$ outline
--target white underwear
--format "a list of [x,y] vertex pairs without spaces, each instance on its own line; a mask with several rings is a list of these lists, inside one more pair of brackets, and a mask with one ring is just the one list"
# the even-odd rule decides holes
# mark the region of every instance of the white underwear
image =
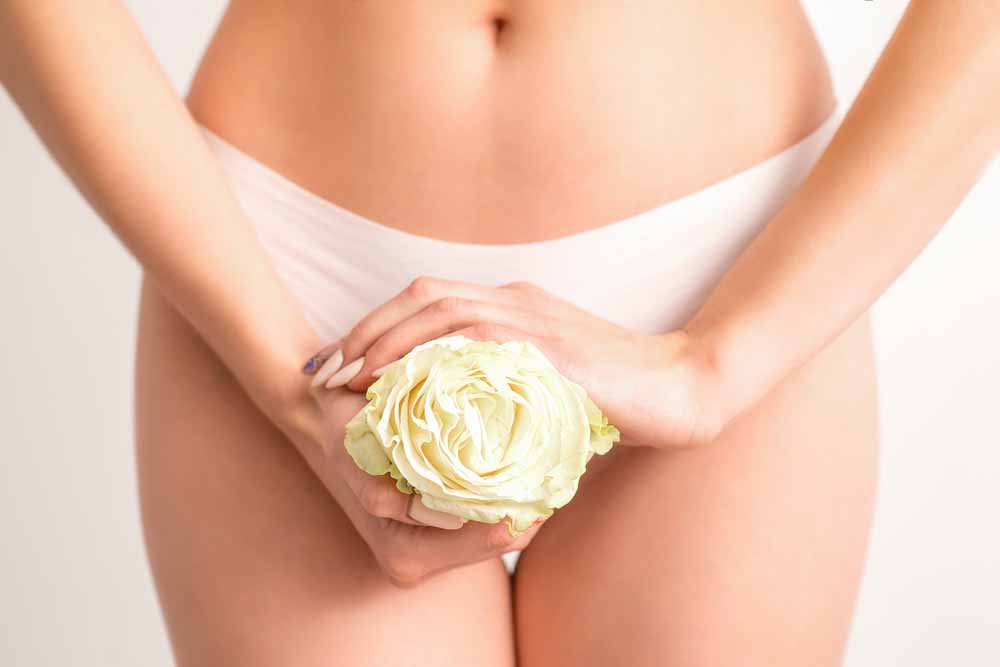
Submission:
[[[820,126],[802,140],[758,164],[703,189],[637,215],[596,228],[549,240],[510,244],[480,244],[445,241],[417,235],[372,221],[311,193],[203,128],[204,136],[226,172],[232,188],[282,279],[300,302],[309,321],[324,340],[339,337],[372,309],[395,295],[418,275],[491,285],[525,280],[604,318],[634,330],[649,333],[665,332],[686,324],[736,258],[797,189],[828,144],[843,117],[839,106]],[[504,561],[513,570],[516,553]]]
[[827,146],[841,119],[839,109],[805,138],[763,162],[698,191],[642,213],[596,228],[549,240],[509,244],[481,244],[446,241],[413,234],[362,217],[302,188],[202,127],[203,133],[230,178],[231,186],[283,280],[300,301],[308,320],[325,340],[339,337],[374,307],[394,296],[414,278],[423,275],[491,285],[527,280],[595,314],[629,328],[648,333],[664,332],[685,324],[738,255],[793,194]]

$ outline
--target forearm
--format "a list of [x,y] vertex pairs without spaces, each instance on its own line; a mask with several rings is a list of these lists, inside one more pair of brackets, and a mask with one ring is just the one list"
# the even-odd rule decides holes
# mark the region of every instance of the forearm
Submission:
[[11,1],[0,4],[0,78],[50,151],[89,202],[136,257],[157,286],[201,334],[263,409],[268,410],[296,390],[296,367],[318,344],[314,334],[278,279],[185,106],[173,90],[128,13],[117,2]]
[[920,252],[951,215],[994,156],[1000,140],[1000,0],[913,0],[872,74],[824,155],[798,192],[733,265],[685,329],[709,358],[719,385],[718,396],[727,422],[756,402],[789,372],[802,365],[859,317]]

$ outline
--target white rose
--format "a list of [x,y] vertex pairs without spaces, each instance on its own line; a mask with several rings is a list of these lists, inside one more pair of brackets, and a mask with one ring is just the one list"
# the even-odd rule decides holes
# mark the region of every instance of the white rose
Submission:
[[528,341],[478,341],[454,334],[418,345],[384,372],[367,390],[368,404],[346,424],[345,446],[359,467],[374,475],[391,474],[401,491],[418,493],[425,507],[481,522],[496,523],[509,516],[512,534],[523,532],[537,519],[549,516],[572,499],[591,453],[605,454],[620,435],[579,385],[562,376],[537,347]]

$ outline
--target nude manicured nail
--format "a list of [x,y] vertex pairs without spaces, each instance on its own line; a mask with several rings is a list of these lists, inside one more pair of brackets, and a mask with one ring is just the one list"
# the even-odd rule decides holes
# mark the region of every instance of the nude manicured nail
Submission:
[[331,376],[324,386],[331,389],[344,385],[356,376],[361,369],[364,363],[365,357],[362,356],[342,368]]
[[409,515],[412,519],[427,525],[443,529],[452,530],[460,528],[464,522],[461,517],[430,509],[425,506],[419,497],[414,497],[410,504]]
[[343,362],[343,352],[339,348],[326,362],[314,377],[311,383],[311,387],[318,387],[325,383],[341,366]]
[[391,362],[384,365],[372,371],[371,375],[375,378],[379,377],[395,362]]

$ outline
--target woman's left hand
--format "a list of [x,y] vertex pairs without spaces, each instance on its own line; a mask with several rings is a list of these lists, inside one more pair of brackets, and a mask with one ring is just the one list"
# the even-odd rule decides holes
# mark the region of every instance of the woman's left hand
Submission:
[[709,356],[701,352],[683,329],[655,336],[631,331],[587,312],[531,283],[515,282],[497,287],[422,277],[359,321],[345,336],[325,348],[306,365],[305,372],[315,372],[314,385],[343,386],[358,392],[366,391],[382,367],[402,357],[416,345],[447,334],[460,334],[476,340],[527,340],[535,344],[565,376],[584,387],[592,399],[620,431],[622,444],[662,447],[684,447],[711,441],[723,427],[714,398],[713,375]]

